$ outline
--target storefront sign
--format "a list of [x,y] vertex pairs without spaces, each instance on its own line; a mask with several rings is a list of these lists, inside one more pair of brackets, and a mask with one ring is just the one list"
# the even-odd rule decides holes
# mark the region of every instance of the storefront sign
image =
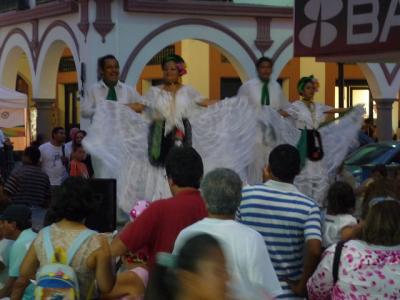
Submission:
[[400,0],[295,0],[295,35],[294,42],[295,56],[320,56],[324,57],[335,56],[357,56],[374,55],[387,52],[392,54],[400,50]]

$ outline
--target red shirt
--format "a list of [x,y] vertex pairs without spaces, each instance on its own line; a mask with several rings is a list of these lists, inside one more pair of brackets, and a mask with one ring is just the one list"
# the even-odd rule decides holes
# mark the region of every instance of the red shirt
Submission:
[[124,229],[119,236],[120,239],[132,253],[146,246],[149,252],[149,264],[153,265],[157,252],[172,252],[174,245],[176,239],[181,230],[202,219],[208,215],[204,202],[198,190],[181,191],[172,198],[159,200],[151,204],[135,221],[128,224]]

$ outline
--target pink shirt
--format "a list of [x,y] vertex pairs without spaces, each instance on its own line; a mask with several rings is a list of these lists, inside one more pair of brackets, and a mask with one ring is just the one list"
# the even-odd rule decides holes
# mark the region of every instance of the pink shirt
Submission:
[[339,268],[339,277],[337,282],[333,285],[332,267],[335,249],[336,245],[333,245],[324,252],[322,260],[313,275],[309,280],[307,285],[308,291],[309,300],[338,300],[349,299],[353,300],[394,299],[400,299],[400,291],[399,287],[400,279],[400,245],[392,247],[387,247],[375,245],[370,245],[365,242],[357,240],[347,241],[343,248]]

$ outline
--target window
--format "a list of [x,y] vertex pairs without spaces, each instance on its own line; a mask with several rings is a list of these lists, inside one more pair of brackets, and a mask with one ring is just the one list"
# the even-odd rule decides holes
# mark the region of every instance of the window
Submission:
[[[364,104],[366,111],[365,118],[376,119],[377,115],[376,112],[375,103],[372,98],[371,92],[370,92],[368,84],[366,80],[345,80],[344,91],[344,108],[360,104]],[[335,88],[335,107],[339,107],[339,94],[338,81]]]
[[76,68],[74,60],[72,56],[70,57],[62,57],[60,60],[59,67],[58,71],[61,72],[75,72],[76,70]]
[[221,82],[220,99],[223,99],[227,97],[232,97],[236,95],[242,83],[240,79],[241,78],[234,77],[232,78],[221,78]]
[[0,2],[0,13],[1,13],[13,10],[17,10],[18,6],[18,1],[16,0],[3,0],[1,1]]

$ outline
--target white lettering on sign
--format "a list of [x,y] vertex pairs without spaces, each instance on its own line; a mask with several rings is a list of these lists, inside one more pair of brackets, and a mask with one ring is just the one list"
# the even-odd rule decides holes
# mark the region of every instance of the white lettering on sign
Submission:
[[[378,36],[379,32],[379,22],[378,18],[379,12],[379,0],[348,0],[347,19],[347,44],[351,45],[358,44],[365,44],[374,42]],[[372,9],[369,13],[356,14],[354,13],[355,7],[362,5],[371,5]],[[369,32],[355,33],[354,28],[360,25],[371,25],[371,29]]]
[[387,15],[383,28],[379,41],[382,42],[386,42],[388,38],[389,33],[392,27],[399,26],[400,26],[400,15],[396,15],[396,10],[399,4],[400,4],[400,0],[391,0],[391,2]]

